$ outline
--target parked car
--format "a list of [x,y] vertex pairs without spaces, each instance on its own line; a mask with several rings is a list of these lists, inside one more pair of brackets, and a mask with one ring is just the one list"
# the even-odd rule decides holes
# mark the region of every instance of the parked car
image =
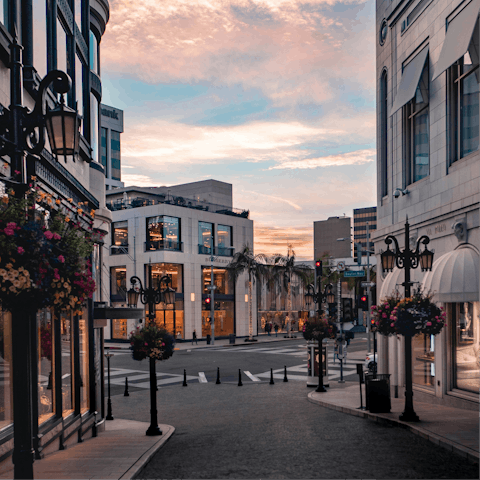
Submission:
[[373,353],[368,353],[367,352],[366,357],[364,364],[364,369],[369,373],[373,373],[376,371],[377,367],[377,354],[374,355]]

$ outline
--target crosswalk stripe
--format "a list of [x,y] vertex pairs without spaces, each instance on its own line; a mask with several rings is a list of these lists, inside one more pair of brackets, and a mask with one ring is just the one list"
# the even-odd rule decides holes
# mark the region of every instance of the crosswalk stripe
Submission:
[[247,375],[251,380],[256,381],[261,381],[260,379],[253,375],[248,371],[244,371],[245,375]]
[[202,383],[208,383],[208,381],[206,377],[204,372],[200,372],[198,373],[199,377],[199,382]]

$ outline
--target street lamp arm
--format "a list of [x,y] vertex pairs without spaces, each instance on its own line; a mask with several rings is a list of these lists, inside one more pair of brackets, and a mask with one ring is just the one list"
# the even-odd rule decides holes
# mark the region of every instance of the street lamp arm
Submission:
[[395,246],[395,262],[397,267],[401,269],[404,268],[404,263],[405,259],[404,256],[404,252],[401,251],[397,240],[393,235],[388,235],[384,240],[388,248],[393,242]]
[[417,240],[416,248],[414,254],[417,256],[420,252],[420,245],[422,242],[425,246],[426,245],[430,243],[430,239],[428,236],[424,235]]

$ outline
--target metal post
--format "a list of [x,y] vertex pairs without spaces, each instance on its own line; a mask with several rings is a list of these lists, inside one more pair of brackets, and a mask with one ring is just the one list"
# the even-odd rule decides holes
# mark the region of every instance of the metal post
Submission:
[[366,222],[366,229],[367,251],[367,284],[368,282],[367,289],[367,349],[369,353],[371,346],[370,343],[370,334],[371,306],[371,302],[370,277],[370,241],[369,226],[369,222]]
[[114,418],[112,414],[111,393],[110,386],[110,359],[113,355],[112,353],[108,353],[104,355],[107,359],[107,368],[108,390],[107,409],[107,413],[106,420],[114,420]]
[[[323,383],[323,350],[322,352],[323,344],[323,337],[322,337],[320,338],[319,339],[319,358],[318,363],[319,373],[318,375],[319,379],[319,383],[317,388],[315,391],[319,393],[323,392],[327,392],[327,391]],[[312,368],[314,368],[314,359],[312,359]]]

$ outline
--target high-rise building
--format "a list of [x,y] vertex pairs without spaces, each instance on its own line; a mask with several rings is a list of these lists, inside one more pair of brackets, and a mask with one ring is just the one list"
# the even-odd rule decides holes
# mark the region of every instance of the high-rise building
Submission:
[[340,238],[346,238],[350,239],[351,233],[351,217],[329,217],[327,220],[314,222],[314,259],[318,259],[327,256],[335,258],[342,258],[351,257],[351,245],[350,241],[336,241]]
[[[373,250],[372,232],[376,230],[377,225],[376,216],[377,207],[358,208],[353,210],[354,234],[354,244],[360,244],[362,251]],[[367,244],[367,234],[366,225],[368,221],[370,241],[368,246]],[[355,250],[354,255],[355,261],[356,259],[357,253]]]
[[120,137],[124,130],[123,111],[113,107],[101,104],[100,109],[101,116],[100,143],[100,162],[103,166],[105,170],[105,181],[106,189],[109,190],[116,188],[120,188],[125,185],[121,180],[121,146]]

